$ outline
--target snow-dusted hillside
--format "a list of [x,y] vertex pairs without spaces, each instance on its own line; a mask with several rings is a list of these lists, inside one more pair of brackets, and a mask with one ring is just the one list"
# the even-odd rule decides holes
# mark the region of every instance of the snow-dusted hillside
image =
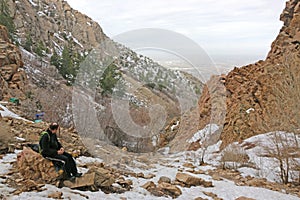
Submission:
[[[184,109],[188,109],[195,106],[201,92],[203,84],[201,81],[189,74],[176,70],[171,70],[164,67],[155,62],[151,59],[142,55],[139,55],[125,46],[113,42],[107,39],[104,43],[107,49],[102,50],[102,46],[93,50],[80,65],[79,73],[75,83],[81,86],[80,88],[95,90],[99,85],[99,81],[103,78],[105,71],[112,65],[116,66],[115,72],[120,74],[119,76],[113,77],[118,83],[115,85],[113,90],[116,95],[121,94],[130,101],[133,98],[137,99],[133,94],[138,88],[145,87],[151,90],[157,95],[160,91],[173,101],[185,101],[189,104],[183,104]],[[136,102],[132,101],[132,102],[139,106],[138,100]],[[103,87],[99,89],[103,91]]]

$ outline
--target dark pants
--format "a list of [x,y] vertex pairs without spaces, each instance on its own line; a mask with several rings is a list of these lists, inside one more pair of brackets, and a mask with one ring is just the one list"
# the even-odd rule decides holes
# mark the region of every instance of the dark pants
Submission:
[[77,171],[76,164],[73,158],[69,153],[65,152],[61,155],[49,156],[43,155],[44,157],[48,157],[57,159],[62,160],[65,162],[65,168],[64,166],[65,171],[67,174],[69,176],[77,174]]

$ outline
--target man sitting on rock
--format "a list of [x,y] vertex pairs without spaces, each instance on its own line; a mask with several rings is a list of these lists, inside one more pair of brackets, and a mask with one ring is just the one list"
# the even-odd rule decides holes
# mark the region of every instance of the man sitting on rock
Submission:
[[76,164],[73,158],[70,154],[66,152],[58,140],[57,137],[56,133],[58,132],[59,126],[57,123],[52,123],[46,131],[42,132],[39,143],[40,149],[40,153],[41,153],[43,157],[51,159],[56,159],[60,160],[64,162],[64,169],[66,173],[67,179],[73,180],[77,177],[81,177],[82,173],[78,173],[77,169]]

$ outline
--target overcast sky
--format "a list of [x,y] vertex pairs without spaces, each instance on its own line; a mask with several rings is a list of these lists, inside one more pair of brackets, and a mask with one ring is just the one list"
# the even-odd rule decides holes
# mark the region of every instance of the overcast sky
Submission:
[[270,48],[272,41],[276,38],[283,23],[279,19],[281,13],[285,6],[285,0],[254,0],[250,1],[234,0],[224,0],[222,1],[212,0],[115,0],[66,0],[74,8],[89,16],[100,24],[106,34],[110,37],[129,31],[136,29],[147,28],[157,28],[171,30],[183,34],[196,42],[210,55],[216,54],[227,55],[259,55],[263,60]]

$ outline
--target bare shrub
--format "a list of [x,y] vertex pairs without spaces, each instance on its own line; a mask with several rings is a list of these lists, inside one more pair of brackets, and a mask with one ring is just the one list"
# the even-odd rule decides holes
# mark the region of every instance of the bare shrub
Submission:
[[238,146],[239,145],[232,144],[223,151],[221,159],[222,168],[225,169],[235,169],[235,170],[240,167],[245,166],[249,163],[249,158],[244,149]]
[[264,145],[264,151],[265,151],[262,156],[274,158],[276,161],[280,170],[279,175],[282,182],[282,183],[287,184],[292,176],[298,173],[299,173],[299,161],[300,153],[298,140],[298,136],[293,133],[279,132],[274,132],[271,136],[271,140],[270,144],[268,144]]

